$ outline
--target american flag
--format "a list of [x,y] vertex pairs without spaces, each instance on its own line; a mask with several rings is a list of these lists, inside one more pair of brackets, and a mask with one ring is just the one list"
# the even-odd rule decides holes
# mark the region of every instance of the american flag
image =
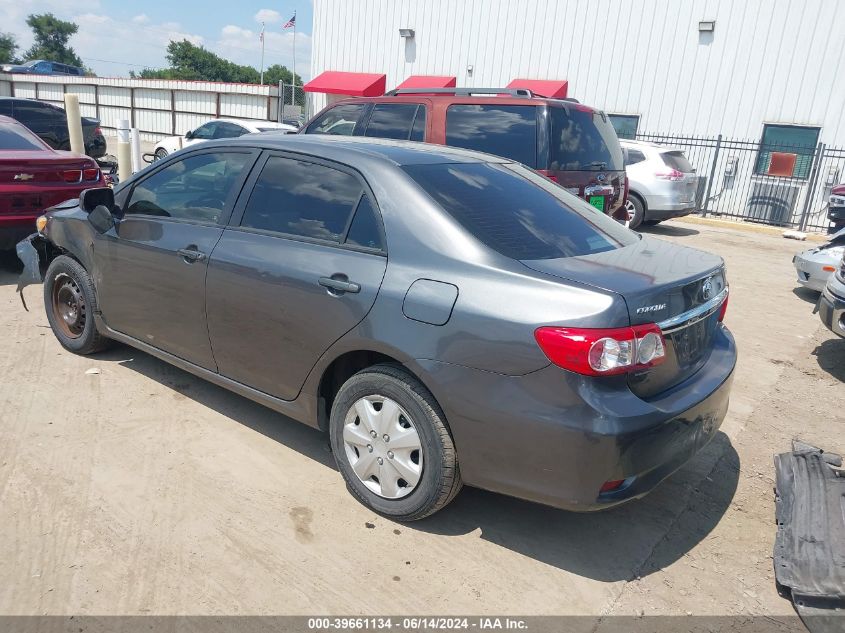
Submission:
[[284,24],[282,28],[284,29],[294,27],[295,29],[296,15],[295,13],[294,15],[288,22]]

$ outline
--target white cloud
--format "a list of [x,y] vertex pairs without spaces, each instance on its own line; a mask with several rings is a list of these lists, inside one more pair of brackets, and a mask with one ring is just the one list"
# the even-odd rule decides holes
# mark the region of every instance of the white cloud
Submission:
[[[252,30],[229,24],[221,29],[220,38],[214,43],[209,42],[209,47],[219,55],[234,62],[259,68],[261,57],[261,43],[259,39],[260,28]],[[265,33],[265,68],[275,64],[282,64],[291,70],[294,66],[294,34],[291,29],[282,31],[280,23],[275,29],[268,24]],[[297,74],[306,80],[310,78],[311,38],[308,34],[297,33],[295,43],[295,67]]]
[[150,22],[150,18],[145,14],[140,14],[133,17],[132,21],[137,24],[146,24]]
[[272,24],[277,23],[282,24],[282,17],[280,13],[271,9],[260,9],[254,16],[254,20],[258,23],[264,22],[268,24]]

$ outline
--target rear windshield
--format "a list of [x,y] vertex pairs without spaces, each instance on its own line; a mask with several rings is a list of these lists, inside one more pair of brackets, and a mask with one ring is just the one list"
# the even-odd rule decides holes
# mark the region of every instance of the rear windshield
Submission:
[[671,151],[662,153],[661,156],[664,164],[673,169],[686,173],[693,173],[695,170],[681,151]]
[[484,152],[504,157],[537,169],[537,106],[518,106],[487,104],[478,105],[460,104],[447,107],[446,119],[446,145]]
[[460,163],[456,164],[412,165],[403,168],[434,200],[470,233],[489,247],[508,257],[519,260],[546,259],[584,255],[611,250],[636,242],[636,236],[613,220],[534,172],[516,164]]
[[39,141],[29,130],[20,125],[0,123],[0,150],[43,150],[44,146]]
[[576,171],[601,171],[608,170],[619,171],[624,169],[622,150],[615,131],[606,114],[586,108],[570,107],[549,107],[551,123],[550,156],[549,170]]

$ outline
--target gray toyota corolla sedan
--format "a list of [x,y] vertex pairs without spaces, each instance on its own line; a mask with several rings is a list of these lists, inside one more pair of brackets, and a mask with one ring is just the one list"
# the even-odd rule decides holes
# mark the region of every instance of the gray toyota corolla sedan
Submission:
[[336,462],[352,494],[374,511],[399,520],[421,519],[448,504],[463,483],[567,509],[595,511],[643,495],[692,457],[715,435],[726,412],[737,351],[723,321],[729,291],[720,257],[635,234],[530,169],[497,157],[439,146],[358,138],[259,135],[202,144],[176,153],[135,175],[116,190],[93,189],[39,218],[39,233],[18,244],[27,279],[43,279],[46,314],[60,344],[75,353],[90,354],[116,339],[329,433]]

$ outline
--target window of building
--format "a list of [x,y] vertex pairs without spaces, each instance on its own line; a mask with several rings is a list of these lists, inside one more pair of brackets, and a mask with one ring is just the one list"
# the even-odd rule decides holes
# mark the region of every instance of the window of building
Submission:
[[809,176],[820,132],[820,127],[769,124],[765,124],[755,167],[755,173],[760,174],[805,179]]
[[635,139],[637,133],[639,120],[639,115],[608,114],[611,123],[620,139]]

